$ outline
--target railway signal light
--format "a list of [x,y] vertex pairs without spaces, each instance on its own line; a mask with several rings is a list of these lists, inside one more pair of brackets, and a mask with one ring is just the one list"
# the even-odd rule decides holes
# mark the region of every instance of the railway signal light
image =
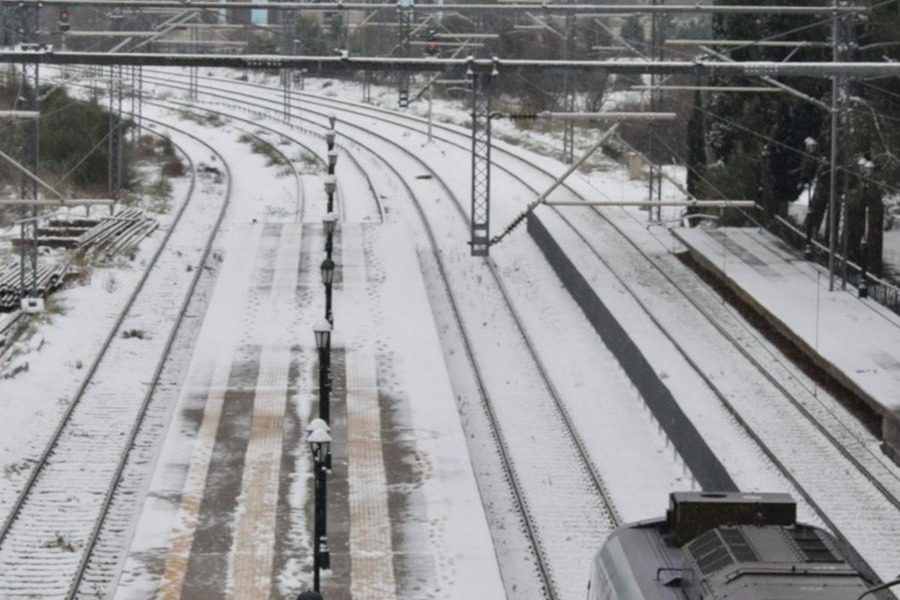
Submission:
[[70,27],[70,13],[68,7],[60,7],[58,15],[58,26],[60,32],[65,32],[69,31]]

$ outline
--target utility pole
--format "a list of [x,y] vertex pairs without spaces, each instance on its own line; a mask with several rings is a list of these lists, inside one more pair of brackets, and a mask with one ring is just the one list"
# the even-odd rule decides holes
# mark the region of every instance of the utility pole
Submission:
[[286,68],[281,70],[281,75],[283,90],[283,117],[285,122],[290,122],[291,116],[292,86],[292,69]]
[[491,80],[497,74],[496,69],[490,74],[480,74],[473,71],[471,77],[471,107],[472,127],[471,132],[472,162],[471,185],[471,227],[470,250],[472,256],[487,256],[489,249],[490,185],[491,157]]
[[[839,221],[837,212],[841,211],[843,224],[842,289],[846,289],[847,269],[846,200],[849,182],[845,168],[846,158],[840,142],[842,131],[849,131],[847,106],[849,100],[848,75],[834,75],[832,81],[830,171],[829,184],[829,258],[828,262],[829,274],[829,291],[835,290],[836,267],[835,262]],[[832,40],[833,62],[841,62],[846,60],[852,34],[852,23],[840,9],[848,4],[843,0],[833,0],[834,13],[832,19]],[[839,170],[843,171],[841,180],[837,179]],[[838,200],[838,189],[840,183],[841,196]]]
[[[198,66],[191,66],[189,69],[189,99],[196,101],[198,97],[199,71]],[[190,41],[192,42],[191,49],[192,54],[197,52],[195,41],[196,43],[198,36],[197,26],[189,26]]]
[[[846,290],[848,278],[849,257],[848,253],[849,225],[848,215],[849,187],[851,178],[847,168],[849,162],[846,144],[844,144],[841,156],[841,168],[844,174],[841,180],[842,234],[842,290]],[[855,17],[851,15],[842,15],[839,20],[840,36],[841,44],[839,49],[841,61],[851,61],[856,43],[855,36]],[[850,77],[845,75],[841,79],[841,87],[839,97],[839,108],[840,128],[846,138],[851,131],[849,105],[852,91]],[[844,5],[849,4],[845,0]]]
[[[37,297],[37,219],[37,205],[31,205],[31,235],[27,234],[27,225],[23,223],[21,227],[20,268],[20,288],[24,296]],[[37,175],[39,166],[39,120],[35,118],[28,118],[21,127],[20,150],[24,166],[33,174]],[[31,44],[36,43],[39,20],[39,7],[34,5],[16,7],[16,35],[18,43]],[[21,84],[24,111],[39,111],[38,89],[39,85],[39,64],[22,64]],[[37,181],[23,173],[20,183],[20,199],[37,201],[38,197]],[[29,274],[31,283],[30,295],[25,292]],[[28,208],[22,208],[22,218],[28,217]]]
[[[565,17],[565,37],[563,41],[563,51],[564,59],[568,60],[573,59],[576,33],[576,21],[574,13],[567,13]],[[568,164],[572,164],[574,160],[574,132],[575,124],[573,120],[568,120],[564,122],[563,135],[563,159]],[[575,112],[575,93],[570,76],[567,70],[564,74],[564,100],[563,111],[568,112]]]
[[122,183],[122,130],[121,126],[122,118],[122,93],[121,66],[113,66],[109,67],[109,100],[108,111],[109,115],[108,122],[108,192],[110,198],[117,199]]
[[[654,167],[656,160],[654,153],[654,133],[651,127],[648,131],[648,155],[650,159],[648,166],[648,188],[649,202],[653,202],[655,197],[657,202],[661,202],[662,172],[662,166]],[[651,60],[660,62],[663,58],[663,16],[654,11],[651,15],[651,29],[650,52]],[[657,112],[661,110],[662,92],[659,87],[663,77],[655,73],[651,73],[650,108],[650,112]],[[654,221],[654,211],[652,203],[648,209],[648,221]],[[661,208],[657,205],[655,213],[655,221],[661,221]],[[660,0],[652,0],[652,7],[661,4]]]
[[[410,57],[410,47],[413,13],[413,0],[401,0],[398,4],[398,17],[399,39],[398,50],[401,57],[406,58]],[[398,75],[398,104],[401,109],[408,107],[409,99],[410,75],[406,70],[401,70]]]

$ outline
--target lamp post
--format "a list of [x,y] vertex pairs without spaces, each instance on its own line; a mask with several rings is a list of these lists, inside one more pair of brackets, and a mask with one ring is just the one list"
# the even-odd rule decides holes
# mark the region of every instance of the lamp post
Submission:
[[324,427],[319,427],[309,431],[306,437],[313,459],[315,472],[314,473],[315,490],[314,507],[315,513],[314,524],[313,565],[314,575],[313,588],[315,592],[320,592],[320,570],[330,568],[330,554],[328,549],[325,529],[326,521],[326,491],[327,463],[330,452],[330,444],[332,440],[327,428],[327,423],[323,422]]
[[332,288],[335,266],[334,261],[327,257],[321,264],[320,268],[322,281],[325,287],[325,297],[326,301],[325,312],[325,320],[333,327],[332,300]]
[[332,176],[335,172],[335,169],[338,156],[337,150],[330,149],[327,154],[328,161],[327,165],[328,169],[328,174]]
[[326,319],[320,319],[314,327],[315,339],[319,357],[319,417],[328,423],[330,415],[329,404],[330,380],[330,347],[331,325]]
[[333,212],[328,212],[323,218],[323,229],[326,235],[325,251],[327,259],[332,259],[333,243],[333,235],[335,231],[337,223],[337,215]]
[[327,196],[327,212],[333,212],[333,200],[336,188],[336,177],[332,174],[330,174],[325,176],[325,189]]

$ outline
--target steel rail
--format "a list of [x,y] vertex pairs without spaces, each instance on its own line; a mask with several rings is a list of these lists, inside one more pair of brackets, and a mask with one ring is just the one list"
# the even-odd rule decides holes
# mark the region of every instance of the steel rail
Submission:
[[[397,168],[364,143],[354,138],[355,143],[380,159],[401,183],[412,201],[424,227],[432,247],[432,253],[438,267],[447,297],[463,342],[467,359],[472,369],[481,398],[482,406],[488,418],[490,426],[513,498],[518,507],[522,525],[529,544],[531,545],[546,597],[552,600],[560,600],[555,587],[552,572],[545,558],[544,550],[539,537],[518,472],[515,466],[497,414],[490,399],[486,383],[476,360],[472,337],[462,317],[457,298],[451,287],[446,265],[438,250],[439,246],[432,227],[415,193],[406,179]],[[440,184],[450,196],[455,198],[440,177],[422,161],[418,161]],[[387,143],[394,144],[389,138],[377,136]]]
[[[653,315],[637,293],[631,287],[603,258],[598,257],[636,300],[645,312],[684,357],[742,427],[779,470],[792,484],[821,519],[849,549],[853,550],[847,538],[783,463],[740,415],[724,394],[703,372],[682,346],[675,341],[671,334]],[[810,421],[841,454],[845,456],[874,487],[895,507],[900,508],[900,502],[856,457],[848,456],[849,452],[806,408],[801,406],[800,401],[779,382],[775,387],[793,404],[799,409],[800,414]],[[668,275],[628,236],[596,207],[592,207],[593,211],[606,221],[632,246],[642,255],[646,262],[669,279]],[[503,148],[495,147],[496,151],[523,163],[552,179],[556,177],[544,168]],[[370,112],[388,113],[400,120],[409,120],[421,125],[419,118],[373,107],[361,107],[350,102],[331,99]],[[775,377],[755,358],[751,363],[761,374],[775,384]],[[585,241],[596,255],[596,250],[578,229],[556,209],[552,209],[563,217],[578,236]],[[727,340],[740,350],[743,355],[747,352],[733,336],[725,336]],[[468,147],[453,140],[442,138],[447,142],[468,151]],[[500,164],[494,166],[514,177],[514,171]],[[673,282],[678,292],[690,299],[690,295],[682,288]],[[565,182],[563,186],[576,196],[581,195]],[[462,134],[442,125],[438,127],[458,136]],[[701,314],[710,321],[715,321],[706,311],[701,310]],[[538,190],[526,184],[536,194]],[[412,127],[408,127],[418,132],[422,131]]]
[[[545,551],[529,511],[527,498],[515,467],[497,415],[493,408],[481,371],[475,359],[473,344],[454,293],[451,289],[446,267],[437,249],[438,243],[430,223],[417,197],[403,174],[395,167],[369,146],[342,133],[346,137],[371,154],[379,158],[400,181],[413,203],[429,238],[445,290],[462,337],[466,353],[482,399],[482,405],[488,417],[500,457],[509,482],[512,495],[519,508],[525,533],[534,550],[534,554],[546,594],[552,600],[559,599],[549,565],[544,557]],[[343,124],[365,132],[407,153],[426,170],[454,201],[455,206],[465,221],[465,215],[458,199],[439,175],[423,161],[389,138],[365,130],[360,126],[347,122]],[[532,354],[552,395],[555,391],[536,355]],[[600,491],[602,501],[608,506],[612,506],[603,486]],[[585,471],[590,475],[597,475],[592,463],[585,464]],[[610,513],[610,517],[617,525],[620,521],[614,508]],[[513,318],[524,333],[517,313],[513,313]],[[526,338],[527,348],[533,353],[534,345]],[[244,94],[254,101],[266,101],[262,98]],[[328,116],[324,109],[317,114],[323,117]],[[496,279],[497,273],[491,264],[491,271]],[[509,301],[505,296],[504,301],[510,306]],[[241,93],[231,90],[232,95]],[[271,110],[277,110],[274,104]],[[505,289],[501,287],[501,291],[505,294]],[[166,83],[171,87],[171,80]]]
[[[222,155],[212,146],[197,136],[159,120],[144,116],[143,120],[167,127],[199,142],[219,157],[226,171],[226,189],[222,204],[200,257],[199,266],[195,271],[178,312],[177,318],[170,332],[133,426],[128,436],[127,446],[120,458],[110,485],[107,490],[98,516],[82,552],[82,556],[67,600],[74,600],[79,593],[79,586],[88,567],[92,553],[101,533],[108,512],[147,412],[156,390],[171,350],[180,332],[181,326],[204,270],[203,266],[207,261],[231,200],[233,180],[229,166]],[[187,206],[186,201],[179,210],[176,222],[170,227],[165,239],[170,237]],[[151,262],[151,266],[155,263],[165,244],[163,243]],[[197,172],[191,159],[192,171]],[[119,321],[113,331],[118,332]],[[191,192],[193,188],[194,177],[192,178]],[[183,155],[188,155],[182,150]]]
[[[291,135],[282,130],[231,114],[198,104],[194,104],[169,98],[167,102],[186,108],[208,112],[254,125],[271,132],[282,136],[308,151],[320,163],[325,167],[326,161],[320,154],[298,138]],[[336,143],[336,147],[343,150],[345,155],[361,173],[371,194],[377,210],[380,222],[384,222],[384,208],[377,192],[368,173],[361,165],[355,155],[340,143]],[[156,79],[151,75],[155,72],[147,69],[144,73],[144,79],[161,85],[172,86],[171,79]],[[296,129],[310,136],[324,139],[324,134],[318,131],[293,124],[288,124],[291,128]],[[239,92],[232,90],[231,95],[220,93],[203,92],[207,95],[224,100],[222,104],[227,105],[234,95],[243,95]],[[187,76],[180,73],[160,73],[160,76],[170,77],[174,75],[183,78]],[[232,104],[238,110],[250,110],[249,108],[236,104]],[[338,188],[340,191],[341,184],[338,180]],[[252,86],[257,85],[243,82],[247,85]],[[293,104],[291,108],[299,108]],[[259,99],[252,96],[247,96],[254,99]],[[298,114],[298,119],[302,120]]]
[[[73,400],[65,410],[60,421],[45,448],[30,471],[29,476],[0,529],[0,546],[5,540],[12,525],[18,516],[40,473],[47,462],[75,410],[99,367],[118,331],[136,301],[174,230],[174,225],[169,230],[150,260],[142,276],[117,318],[75,394]],[[192,178],[186,198],[176,217],[176,222],[180,218],[193,195],[196,179],[196,171],[190,157],[185,154],[191,164]]]
[[[515,316],[514,320],[524,341],[535,360],[542,377],[546,383],[569,430],[572,434],[581,456],[589,467],[587,471],[596,488],[601,491],[601,495],[608,509],[616,522],[622,521],[599,474],[598,470],[590,459],[585,445],[582,438],[574,426],[574,422],[562,402],[560,395],[553,385],[548,373],[522,323],[522,319],[510,301],[510,295],[506,289],[493,263],[488,263],[494,278],[503,293],[505,304]],[[438,174],[421,159],[414,157],[444,188],[449,197],[453,198],[455,209],[465,224],[469,222],[462,204]],[[233,89],[228,93],[248,97],[254,101],[275,102],[269,99],[242,93]],[[404,149],[399,144],[373,132],[366,132],[387,142],[400,149]],[[266,89],[266,86],[244,82],[244,85]],[[345,125],[360,129],[357,125],[345,121]],[[216,79],[202,76],[201,79]],[[166,84],[171,85],[170,81]]]
[[[176,105],[183,109],[206,112],[249,124],[281,136],[307,151],[323,166],[327,166],[327,160],[303,141],[281,129],[270,126],[226,112],[202,105],[168,98],[166,102]],[[361,173],[373,198],[379,217],[379,222],[384,222],[384,212],[382,204],[369,175],[362,167],[355,156],[340,144],[336,142],[336,148],[342,149],[351,162]],[[289,124],[291,128],[296,129],[310,136],[324,139],[324,134],[313,130],[292,124]],[[155,79],[147,74],[153,71],[145,71],[144,79],[162,85],[171,86],[171,81]],[[229,96],[222,94],[213,94],[204,92],[208,95],[228,100]],[[237,110],[246,111],[251,109],[238,105],[232,105]],[[338,180],[338,201],[344,195],[340,193],[341,185],[340,180]],[[164,107],[167,105],[157,102],[147,101],[151,104]],[[282,154],[287,161],[293,165],[289,158]],[[228,105],[228,102],[221,102],[222,105]],[[301,209],[301,222],[304,209]],[[272,144],[265,140],[261,140],[267,143]]]
[[[418,200],[406,180],[392,164],[385,162],[401,181],[413,200],[431,241],[454,314],[465,342],[467,356],[479,383],[483,404],[494,431],[499,453],[507,471],[514,496],[522,510],[523,522],[535,552],[548,595],[552,598],[557,598],[550,569],[542,557],[543,546],[528,516],[527,501],[505,442],[499,420],[491,405],[485,384],[475,361],[469,334],[457,306],[442,259],[437,251],[437,242],[430,224]],[[589,456],[583,439],[552,381],[547,370],[522,322],[521,317],[511,301],[509,293],[493,263],[487,263],[507,307],[550,395],[559,414],[561,422],[571,436],[572,441],[581,460],[584,472],[592,482],[614,527],[621,523],[621,518],[601,477],[598,470]],[[463,223],[467,224],[467,218],[462,204],[446,183],[428,164],[388,137],[366,130],[358,125],[344,121],[343,124],[365,132],[407,153],[427,171],[432,175],[454,202],[454,206]],[[231,90],[232,95],[238,94],[247,96],[257,102],[276,102]],[[356,143],[374,155],[380,156],[373,150],[355,138]],[[320,116],[328,116],[321,111]]]
[[[791,471],[762,438],[750,425],[727,395],[714,381],[667,328],[661,319],[654,315],[647,304],[630,284],[596,248],[592,242],[569,217],[564,216],[558,208],[552,208],[594,255],[619,282],[650,320],[692,368],[723,406],[778,470],[793,486],[817,515],[844,545],[849,550],[856,552],[848,538]],[[900,501],[842,444],[814,417],[786,387],[782,384],[733,337],[690,297],[688,293],[667,274],[628,236],[596,207],[591,206],[592,211],[619,233],[641,256],[667,279],[713,326],[753,366],[859,471],[892,504],[900,510]]]

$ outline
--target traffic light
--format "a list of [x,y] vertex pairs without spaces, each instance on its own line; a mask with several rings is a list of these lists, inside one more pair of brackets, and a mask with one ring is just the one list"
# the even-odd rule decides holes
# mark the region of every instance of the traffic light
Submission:
[[70,15],[68,7],[60,7],[58,15],[58,23],[59,31],[64,32],[69,31],[70,27]]
[[427,42],[426,47],[426,54],[430,56],[437,56],[440,52],[439,46],[437,42],[437,31],[433,28],[429,28],[426,32],[426,38]]

